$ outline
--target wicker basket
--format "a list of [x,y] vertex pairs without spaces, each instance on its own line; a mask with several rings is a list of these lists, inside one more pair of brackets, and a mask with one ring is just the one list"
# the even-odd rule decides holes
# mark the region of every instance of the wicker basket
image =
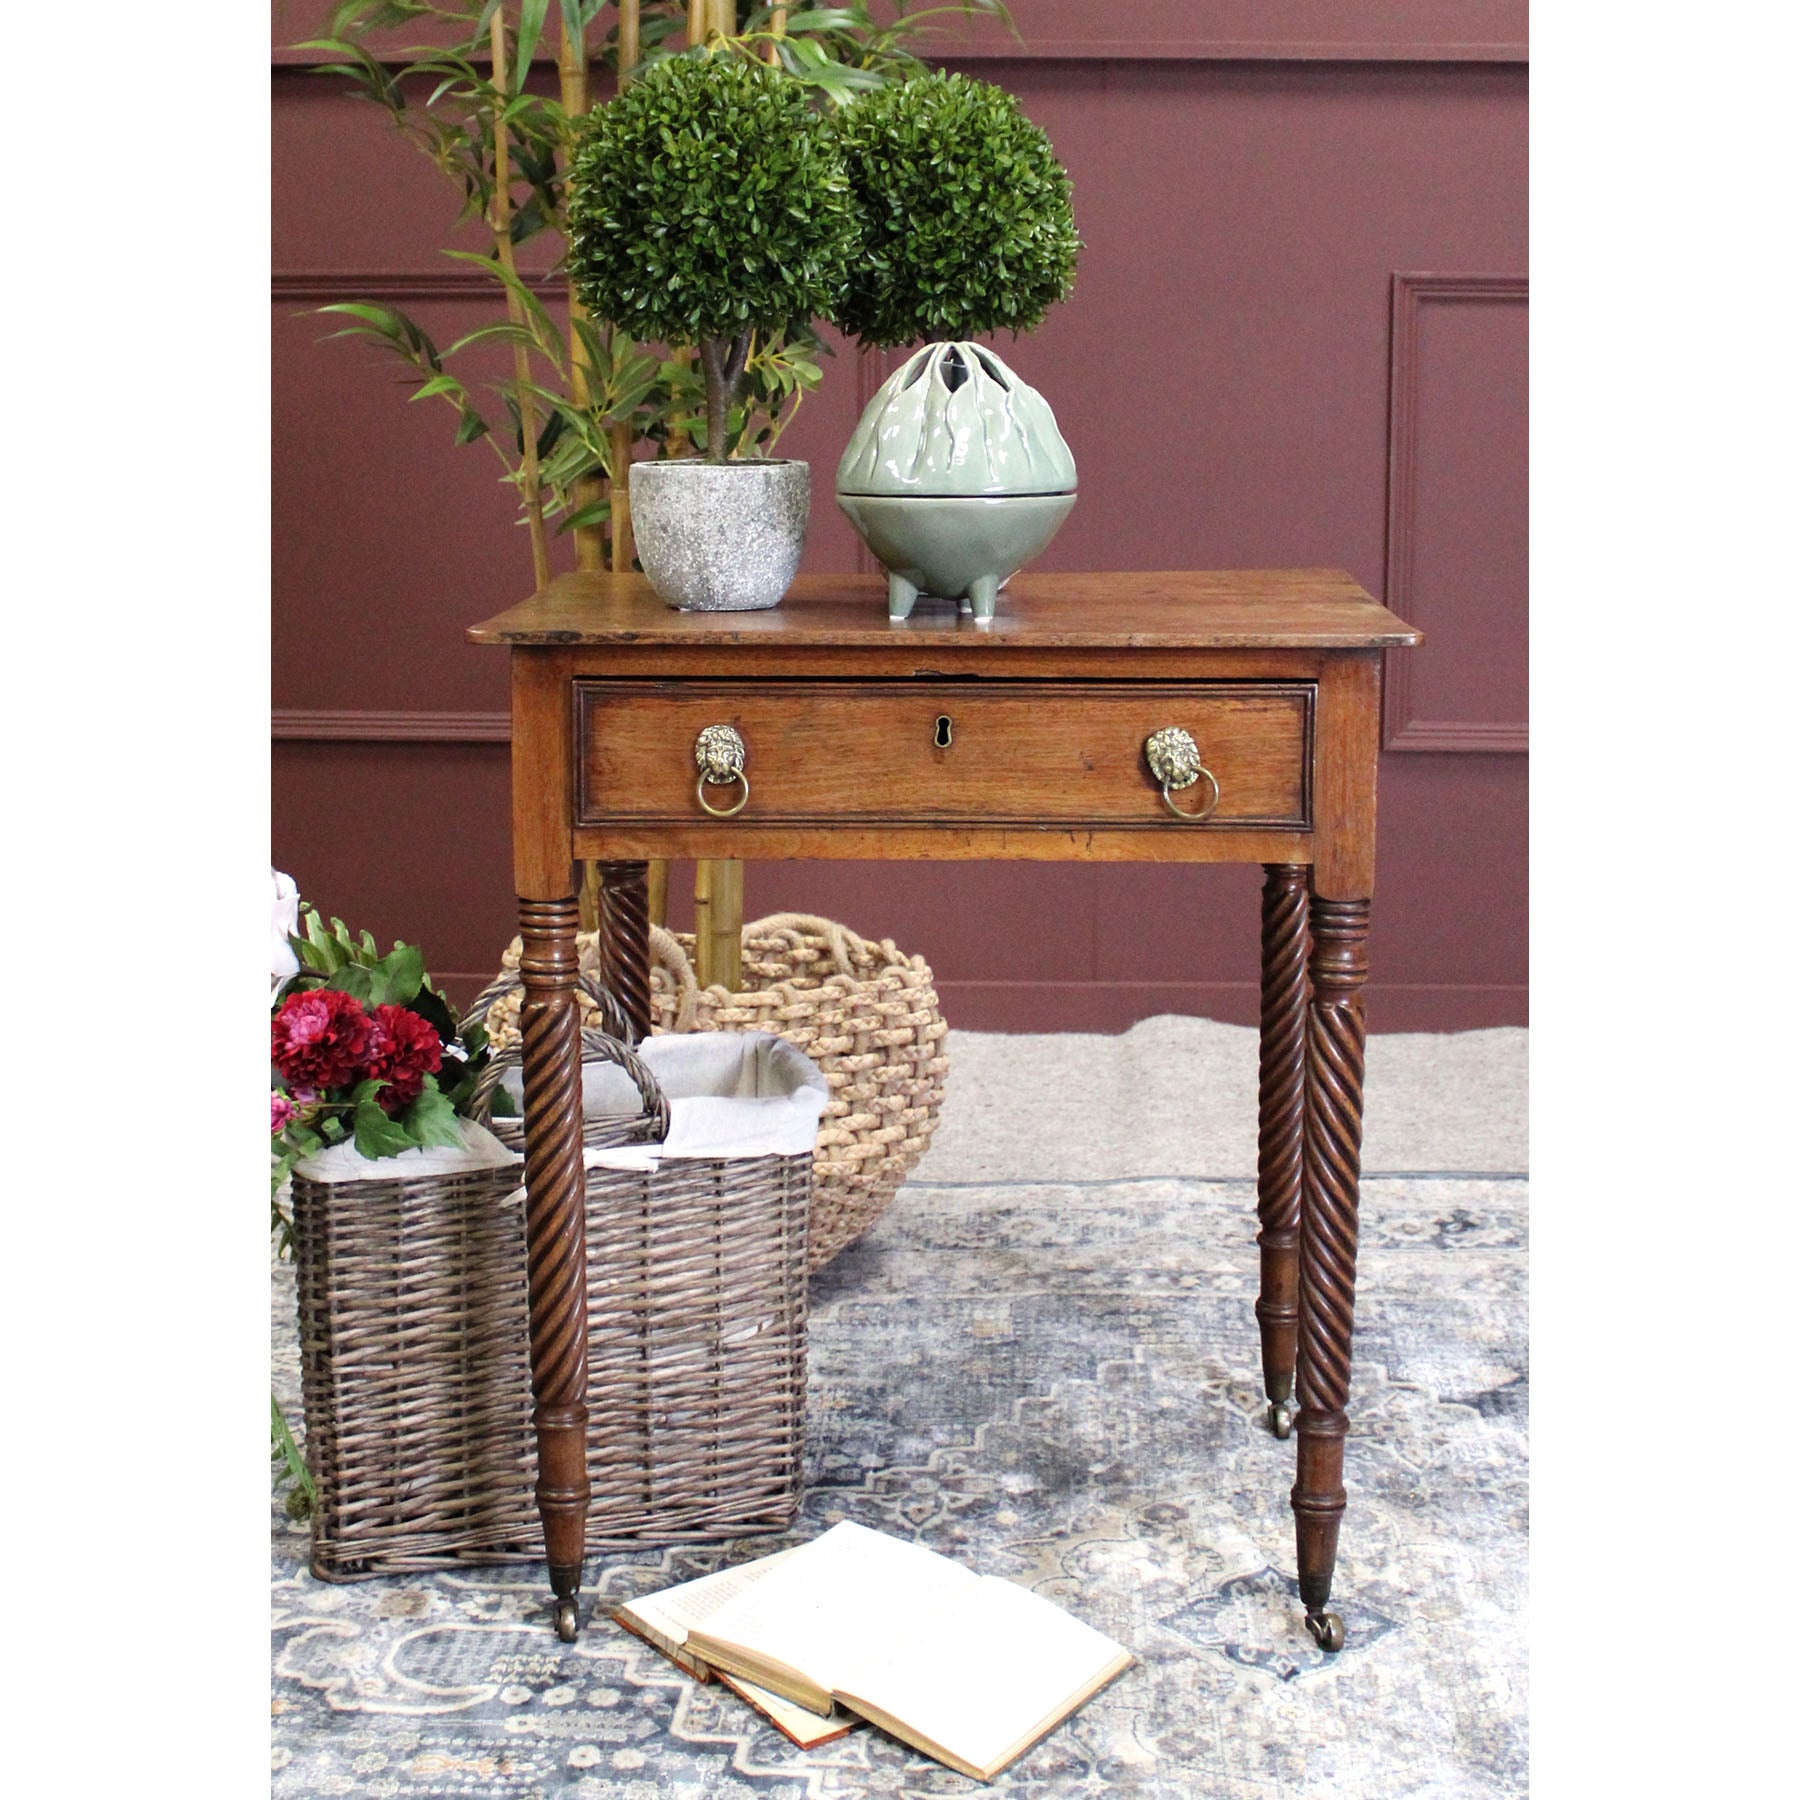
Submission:
[[[889,939],[872,943],[833,921],[804,914],[778,914],[744,925],[742,965],[745,990],[699,989],[692,964],[693,937],[651,928],[653,1027],[662,1031],[756,1029],[774,1032],[807,1053],[824,1072],[833,1094],[816,1146],[809,1255],[816,1270],[875,1224],[931,1141],[941,1106],[946,1072],[945,1026],[927,962],[899,951]],[[486,1021],[497,1047],[517,1044],[519,997],[508,991],[494,1003]],[[576,939],[590,993],[611,1000],[599,986],[598,936],[585,932]],[[516,938],[503,956],[503,980],[517,968],[521,947]]]
[[[537,1463],[529,1376],[525,1233],[518,1165],[446,1177],[320,1183],[296,1173],[293,1189],[307,1456],[319,1491],[313,1531],[312,1572],[331,1580],[542,1556],[544,1542],[533,1494]],[[591,1169],[587,1177],[589,1478],[588,1550],[724,1538],[780,1530],[793,1516],[800,1494],[805,1366],[805,1275],[812,1158],[806,1155],[664,1161],[656,1171]],[[627,1123],[641,1141],[659,1137],[667,1118],[654,1078],[630,1050],[614,1042],[602,1055],[627,1067],[644,1098],[644,1112]]]
[[[823,1070],[832,1093],[815,1151],[809,1266],[819,1268],[875,1224],[931,1141],[944,1096],[946,1030],[928,964],[884,940],[874,943],[825,918],[789,913],[768,916],[743,926],[743,989],[698,988],[691,961],[694,938],[651,929],[653,1024],[663,1031],[750,1029],[775,1033],[803,1050]],[[589,949],[587,967],[594,969],[598,952]]]
[[[523,980],[516,967],[505,968],[474,998],[461,1020],[462,1027],[504,1019],[508,1024],[495,1034],[500,1047],[488,1066],[491,1075],[484,1088],[484,1103],[490,1103],[502,1070],[518,1066],[519,1036],[517,1020],[522,999]],[[631,1043],[632,1031],[615,998],[594,978],[584,973],[578,977],[583,1063],[612,1059],[616,1042]],[[589,1147],[602,1148],[646,1141],[645,1118],[599,1116],[583,1112],[583,1142]],[[523,1118],[516,1116],[485,1116],[483,1123],[509,1149],[522,1155],[525,1145]],[[656,1137],[668,1126],[663,1116]]]

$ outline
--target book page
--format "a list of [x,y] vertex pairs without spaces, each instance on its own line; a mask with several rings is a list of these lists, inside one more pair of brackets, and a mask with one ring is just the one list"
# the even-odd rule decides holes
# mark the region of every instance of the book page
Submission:
[[646,1627],[670,1639],[676,1646],[684,1646],[688,1632],[806,1546],[794,1546],[769,1556],[743,1563],[640,1597],[615,1609],[614,1618],[628,1620],[637,1627]]
[[723,1604],[698,1628],[696,1652],[709,1659],[713,1648],[723,1652],[718,1661],[754,1665],[735,1671],[780,1687],[780,1671],[795,1671],[827,1696],[836,1688],[838,1669],[865,1657],[869,1648],[894,1636],[924,1631],[950,1598],[977,1584],[978,1576],[936,1553],[845,1521],[801,1549],[780,1568]]
[[837,1708],[823,1716],[794,1704],[770,1690],[719,1669],[718,1680],[764,1714],[784,1735],[801,1748],[810,1748],[843,1736],[860,1723],[856,1716]]
[[981,1578],[937,1613],[927,1632],[893,1636],[885,1646],[870,1644],[835,1689],[843,1702],[920,1748],[983,1780],[989,1778],[1135,1659],[1124,1648],[1041,1596],[1001,1578]]

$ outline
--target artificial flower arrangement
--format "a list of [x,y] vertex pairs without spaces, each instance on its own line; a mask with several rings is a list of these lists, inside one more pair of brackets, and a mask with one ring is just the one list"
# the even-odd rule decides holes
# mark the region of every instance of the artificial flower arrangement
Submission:
[[300,903],[298,930],[288,940],[299,967],[276,988],[271,1030],[271,1100],[272,1182],[277,1189],[297,1161],[350,1138],[360,1155],[375,1160],[430,1146],[461,1148],[465,1141],[458,1122],[487,1058],[486,1033],[479,1024],[462,1028],[445,997],[429,984],[420,950],[399,941],[384,955],[366,930],[355,938],[338,918],[326,923],[311,905]]
[[[313,907],[297,899],[291,879],[275,874],[271,1047],[271,1225],[278,1255],[294,1253],[293,1221],[281,1193],[296,1162],[347,1140],[373,1162],[427,1146],[462,1148],[465,1141],[459,1122],[489,1053],[482,1025],[462,1026],[446,998],[428,982],[420,950],[399,941],[384,955],[366,930],[356,937],[335,917],[327,924]],[[271,1455],[276,1468],[291,1485],[286,1506],[293,1517],[304,1517],[315,1501],[314,1484],[278,1402],[271,1398]],[[504,1114],[510,1102],[497,1091],[491,1109]]]

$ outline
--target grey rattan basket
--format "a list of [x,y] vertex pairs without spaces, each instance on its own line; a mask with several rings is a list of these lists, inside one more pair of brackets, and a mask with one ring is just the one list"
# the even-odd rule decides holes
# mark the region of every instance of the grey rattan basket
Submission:
[[[311,1557],[314,1575],[331,1580],[542,1556],[528,1355],[525,1227],[518,1167],[444,1177],[319,1183],[296,1172],[293,1189],[307,1458],[318,1488]],[[665,1159],[656,1171],[589,1169],[587,1180],[590,1549],[709,1540],[780,1530],[798,1506],[803,1442],[807,1236],[813,1158]],[[591,1033],[587,1052],[624,1065],[644,1097],[641,1115],[609,1122],[613,1142],[657,1140],[667,1128],[666,1106],[650,1072],[626,1046]]]

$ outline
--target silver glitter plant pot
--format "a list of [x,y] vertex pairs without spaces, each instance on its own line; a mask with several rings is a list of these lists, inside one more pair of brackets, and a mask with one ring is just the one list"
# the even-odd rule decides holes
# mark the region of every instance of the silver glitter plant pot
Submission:
[[629,478],[632,518],[638,555],[648,581],[667,605],[680,610],[729,611],[761,610],[776,606],[792,582],[802,553],[810,506],[810,466],[804,461],[764,459],[711,463],[698,459],[632,463]]

